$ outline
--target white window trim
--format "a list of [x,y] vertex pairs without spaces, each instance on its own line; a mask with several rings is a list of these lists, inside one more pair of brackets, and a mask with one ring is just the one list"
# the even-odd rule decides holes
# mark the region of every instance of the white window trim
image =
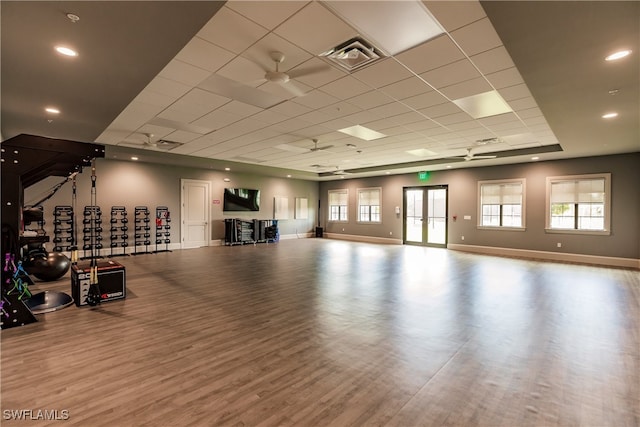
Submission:
[[[349,203],[349,189],[336,189],[334,190],[328,190],[328,195],[327,200],[328,202],[327,213],[328,223],[348,223],[349,221],[348,219],[350,214]],[[342,193],[346,194],[347,200],[347,220],[331,220],[331,193]]]
[[[364,224],[382,224],[382,212],[383,208],[382,203],[382,187],[368,187],[364,188],[356,188],[357,206],[356,219],[357,223]],[[378,190],[380,198],[380,221],[360,221],[360,191],[367,191],[369,190]]]
[[[490,180],[478,181],[477,192],[477,229],[501,231],[526,231],[526,178],[516,178],[512,179]],[[487,184],[497,185],[502,184],[511,184],[514,183],[518,183],[522,185],[522,195],[521,210],[522,226],[518,227],[506,226],[490,226],[482,225],[482,185]]]
[[[611,173],[602,173],[600,174],[594,174],[574,175],[547,177],[546,182],[545,213],[545,233],[566,234],[595,235],[611,235],[610,227],[611,197]],[[584,230],[551,228],[551,213],[550,209],[551,185],[554,182],[595,179],[604,178],[605,182],[605,189],[604,230]]]

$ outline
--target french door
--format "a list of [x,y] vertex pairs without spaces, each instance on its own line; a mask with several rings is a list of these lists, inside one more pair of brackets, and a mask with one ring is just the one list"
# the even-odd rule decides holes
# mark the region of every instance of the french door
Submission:
[[447,243],[447,221],[448,191],[447,186],[429,186],[425,187],[409,187],[404,189],[404,216],[403,220],[404,226],[404,233],[403,240],[405,244],[410,244],[442,247],[446,247]]

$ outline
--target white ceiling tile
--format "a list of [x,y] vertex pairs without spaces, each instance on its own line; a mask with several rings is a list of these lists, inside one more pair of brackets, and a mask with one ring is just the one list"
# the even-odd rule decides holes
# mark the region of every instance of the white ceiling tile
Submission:
[[492,49],[502,45],[502,43],[495,30],[487,17],[456,30],[450,33],[453,38],[458,44],[467,56],[472,56]]
[[195,140],[201,137],[201,134],[189,132],[181,130],[177,130],[167,135],[164,139],[170,141],[182,143],[187,143],[191,141]]
[[317,110],[314,110],[300,116],[298,116],[298,118],[305,121],[309,123],[323,123],[332,119],[333,118]]
[[351,76],[347,75],[321,87],[322,91],[342,100],[354,97],[371,90],[369,86]]
[[287,120],[289,117],[283,114],[274,111],[270,109],[268,110],[264,110],[252,116],[256,120],[258,120],[266,124],[273,124],[281,122]]
[[196,120],[191,123],[200,126],[207,127],[213,129],[219,129],[231,124],[241,119],[240,116],[223,111],[215,110]]
[[273,33],[269,33],[264,37],[251,46],[242,53],[242,56],[256,64],[263,70],[263,74],[267,71],[274,71],[276,67],[276,63],[271,56],[271,52],[279,52],[284,55],[284,59],[278,66],[279,71],[285,72],[309,60],[312,56],[292,43]]
[[411,73],[403,66],[392,58],[385,58],[380,61],[375,63],[355,72],[352,75],[357,79],[373,88],[377,88],[391,84],[411,77]]
[[518,111],[517,114],[520,118],[524,119],[536,117],[543,117],[541,110],[537,107],[533,108],[531,108],[523,110]]
[[294,132],[298,130],[309,126],[311,123],[302,120],[298,118],[294,118],[272,125],[271,128],[285,133]]
[[160,107],[165,108],[174,102],[176,97],[163,94],[146,89],[142,90],[132,102],[138,102],[153,105]]
[[527,97],[523,98],[517,99],[510,101],[509,100],[509,104],[514,111],[517,111],[529,109],[537,106],[537,104],[534,99],[533,97]]
[[[291,74],[295,76],[294,80],[305,84],[314,88],[318,88],[324,85],[340,78],[346,75],[346,72],[329,65],[321,59],[314,57],[307,61],[291,70],[290,69]],[[297,74],[303,74],[298,76]]]
[[486,126],[491,126],[497,124],[517,121],[519,122],[518,116],[510,111],[509,113],[506,113],[478,119],[478,122]]
[[223,6],[202,29],[198,32],[198,36],[227,50],[238,54],[245,50],[257,40],[266,35],[268,31],[264,28],[225,6]]
[[352,124],[360,124],[369,122],[383,118],[378,114],[373,114],[370,110],[365,110],[357,113],[344,116],[343,118],[348,121]]
[[404,125],[420,121],[425,120],[425,117],[417,112],[412,111],[398,115],[391,117],[391,118],[396,125]]
[[477,54],[470,57],[471,60],[483,74],[487,74],[506,69],[515,66],[504,46],[500,46]]
[[178,102],[186,104],[192,103],[198,105],[207,107],[211,110],[215,109],[231,101],[230,99],[198,88],[194,88],[182,97]]
[[496,89],[502,89],[507,87],[512,86],[518,85],[524,83],[522,77],[516,68],[514,67],[488,74],[485,76],[491,83]]
[[373,90],[349,99],[348,102],[353,104],[363,109],[369,109],[393,102],[394,100],[385,94],[377,90]]
[[312,110],[310,108],[293,102],[289,100],[269,108],[268,110],[277,113],[282,114],[289,117],[295,117],[305,113]]
[[518,85],[510,86],[499,90],[500,95],[507,101],[511,101],[513,100],[525,98],[532,97],[532,95],[528,88],[525,84],[520,84]]
[[313,109],[321,108],[335,103],[339,101],[339,99],[334,97],[319,90],[314,90],[304,96],[293,99],[293,102]]
[[436,1],[422,0],[425,5],[439,23],[449,32],[469,24],[485,17],[486,15],[479,1],[474,0],[458,1]]
[[410,112],[413,111],[409,107],[397,102],[387,104],[377,107],[370,109],[370,112],[375,115],[378,115],[382,117],[390,117]]
[[413,131],[418,132],[439,127],[441,126],[441,125],[434,121],[429,119],[426,119],[421,121],[407,124],[404,126]]
[[272,30],[305,5],[306,1],[265,1],[229,0],[225,5],[231,9],[248,18],[266,28]]
[[442,35],[396,56],[396,59],[417,74],[425,72],[459,60],[464,58],[464,54],[460,50],[447,35]]
[[356,30],[351,27],[317,2],[311,2],[274,30],[275,33],[288,40],[295,40],[297,45],[304,49],[313,55],[318,55],[354,37],[358,34]]
[[441,116],[436,119],[436,121],[446,126],[450,124],[459,123],[469,121],[471,118],[467,113],[461,112],[460,113],[450,114],[452,115]]
[[448,86],[476,78],[481,77],[480,73],[469,60],[465,59],[443,66],[419,75],[419,76],[432,86],[439,89]]
[[249,86],[256,87],[266,81],[264,78],[265,72],[259,65],[252,61],[241,56],[238,56],[218,70],[217,74],[232,80]]
[[260,112],[264,110],[263,109],[238,101],[234,100],[220,107],[220,111],[225,111],[238,116],[243,117],[247,117]]
[[356,113],[362,110],[358,107],[354,105],[347,102],[338,102],[338,103],[325,107],[319,110],[320,111],[331,119],[335,119]]
[[177,54],[176,59],[211,72],[215,72],[220,68],[233,59],[234,54],[216,45],[198,37],[195,37]]
[[443,116],[462,112],[462,110],[456,105],[452,103],[445,103],[425,108],[419,110],[420,113],[427,117],[431,118],[435,118]]
[[402,102],[414,109],[418,110],[436,105],[442,104],[450,101],[437,91],[432,91],[423,94],[404,99]]
[[184,105],[179,106],[182,108],[176,108],[172,106],[164,110],[156,116],[163,119],[171,120],[175,122],[187,124],[201,117],[207,113],[208,109],[202,106]]
[[381,87],[380,90],[394,99],[400,100],[418,95],[419,94],[428,92],[433,89],[420,78],[413,76],[406,79]]
[[490,91],[493,89],[489,83],[482,77],[474,79],[442,88],[441,92],[450,99],[452,100],[471,96]]
[[198,67],[173,59],[164,68],[159,74],[160,77],[163,77],[186,85],[195,86],[207,78],[211,73]]
[[192,89],[192,85],[188,85],[172,80],[158,76],[156,76],[146,87],[144,90],[152,91],[172,97],[176,99],[182,96],[190,90]]

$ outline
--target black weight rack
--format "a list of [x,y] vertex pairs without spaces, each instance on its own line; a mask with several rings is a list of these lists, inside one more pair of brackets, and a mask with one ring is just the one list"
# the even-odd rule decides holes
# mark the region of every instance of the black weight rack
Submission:
[[82,247],[84,255],[81,259],[103,258],[101,257],[100,252],[103,247],[101,234],[103,230],[102,225],[102,214],[100,206],[85,206],[83,213],[83,247]]
[[[110,227],[110,257],[121,256],[130,256],[127,252],[128,242],[129,237],[128,232],[129,231],[127,213],[126,207],[122,206],[112,206],[111,210]],[[122,248],[122,253],[116,253],[116,248],[120,248]]]
[[70,251],[72,248],[74,232],[73,208],[70,206],[55,206],[53,214],[54,218],[53,222],[54,226],[54,230],[53,232],[54,236],[53,241],[54,245],[53,252]]
[[[147,206],[136,206],[135,209],[134,244],[135,244],[133,255],[137,255],[151,253],[149,250],[149,245],[151,244],[150,237],[151,236],[150,231],[150,212]],[[142,246],[144,246],[144,251],[140,250]]]
[[[171,221],[170,212],[167,206],[157,206],[156,209],[156,216],[155,220],[156,226],[156,238],[155,243],[156,247],[155,252],[171,252],[169,249],[170,237],[171,233],[170,231],[171,227],[170,223]],[[164,245],[164,249],[159,249],[159,246]]]

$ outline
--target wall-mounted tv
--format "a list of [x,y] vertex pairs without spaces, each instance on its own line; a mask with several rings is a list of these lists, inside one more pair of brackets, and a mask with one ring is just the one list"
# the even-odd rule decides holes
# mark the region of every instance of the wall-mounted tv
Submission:
[[260,190],[255,189],[235,188],[225,188],[223,202],[223,211],[260,211]]

